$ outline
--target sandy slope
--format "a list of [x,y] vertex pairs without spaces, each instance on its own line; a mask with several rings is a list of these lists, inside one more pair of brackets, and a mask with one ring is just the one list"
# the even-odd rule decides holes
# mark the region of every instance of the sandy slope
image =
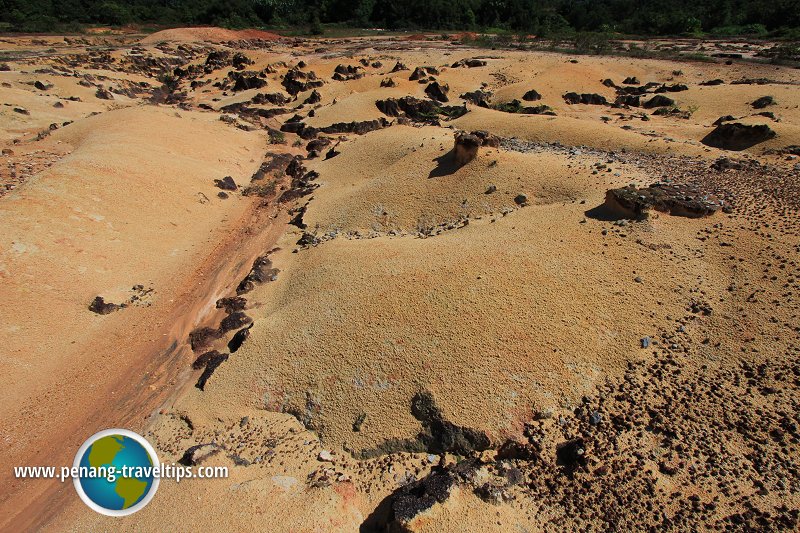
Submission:
[[[161,323],[160,315],[173,307],[184,276],[189,276],[244,213],[247,203],[235,198],[223,201],[217,198],[212,179],[228,174],[240,180],[251,173],[260,158],[261,137],[232,130],[204,115],[147,108],[112,111],[56,132],[49,141],[70,146],[70,154],[28,182],[24,188],[5,197],[0,212],[4,227],[1,264],[3,301],[3,382],[3,464],[28,464],[33,457],[60,456],[64,452],[62,431],[71,426],[78,427],[99,407],[98,401],[113,403],[115,391],[126,395],[128,386],[118,382],[135,363],[126,360],[148,346],[154,356],[166,340],[158,330],[148,330],[147,324]],[[140,284],[148,294],[116,314],[101,317],[87,310],[94,296],[103,295],[109,302],[122,303],[138,292],[131,289]],[[77,443],[87,434],[79,431],[66,442]],[[8,519],[11,509],[5,503],[3,515]]]

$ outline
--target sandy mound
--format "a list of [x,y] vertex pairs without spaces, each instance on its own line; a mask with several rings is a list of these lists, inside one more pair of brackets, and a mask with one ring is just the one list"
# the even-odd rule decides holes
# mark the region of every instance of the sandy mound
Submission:
[[[626,265],[627,248],[607,248],[598,228],[580,224],[586,206],[578,201],[587,197],[590,205],[601,202],[600,194],[589,190],[599,183],[628,183],[636,176],[626,169],[620,178],[592,175],[588,157],[580,162],[558,154],[522,154],[489,150],[458,171],[449,167],[450,131],[431,128],[396,127],[366,135],[345,146],[340,156],[315,165],[322,178],[304,220],[319,237],[337,236],[315,247],[291,254],[299,234],[287,235],[274,262],[283,272],[277,281],[253,293],[258,319],[247,342],[214,376],[204,392],[192,391],[204,419],[261,408],[294,413],[322,437],[323,443],[370,455],[394,447],[411,450],[416,445],[396,441],[415,438],[421,427],[409,410],[414,394],[428,389],[451,422],[488,431],[495,438],[517,432],[531,407],[552,408],[575,400],[637,356],[639,340],[656,326],[646,318],[649,299],[668,300],[669,286],[655,280],[684,275],[652,254],[640,254],[635,265]],[[648,299],[637,298],[636,275],[648,278]],[[438,237],[419,239],[414,235],[431,227],[444,228]],[[531,205],[521,208],[513,200],[523,192]],[[352,426],[366,414],[358,433]],[[486,195],[489,184],[498,190]]]
[[[5,229],[0,237],[0,299],[14,304],[0,307],[3,377],[6,384],[0,393],[1,433],[15,436],[0,453],[2,464],[44,463],[43,453],[56,462],[68,461],[74,443],[97,430],[96,397],[120,398],[125,383],[138,382],[142,375],[128,376],[129,369],[155,356],[165,338],[155,328],[180,298],[181,287],[229,230],[227,219],[239,219],[247,203],[235,198],[219,200],[212,180],[229,174],[240,182],[254,170],[261,145],[260,136],[235,130],[206,114],[170,110],[147,106],[107,112],[58,130],[46,141],[69,147],[69,154],[2,199],[0,221]],[[87,307],[97,295],[127,307],[105,317],[91,312]],[[156,393],[156,386],[136,391],[140,399]],[[26,485],[34,491],[46,488],[45,484]],[[64,447],[64,434],[77,440]],[[43,433],[33,429],[44,425],[52,429]],[[86,386],[67,386],[63,384],[83,382]],[[141,351],[154,350],[141,359]],[[4,505],[22,509],[12,501]]]
[[232,30],[215,27],[192,27],[188,28],[176,28],[160,31],[152,34],[142,39],[140,44],[154,44],[165,41],[172,42],[218,42],[244,40],[262,40],[275,41],[281,38],[278,34],[265,31],[252,29],[244,30]]

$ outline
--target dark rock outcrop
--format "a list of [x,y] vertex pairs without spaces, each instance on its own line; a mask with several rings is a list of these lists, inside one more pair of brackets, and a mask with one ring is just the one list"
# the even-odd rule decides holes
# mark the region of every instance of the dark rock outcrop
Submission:
[[287,71],[282,81],[282,85],[289,94],[293,96],[297,95],[298,93],[321,87],[325,83],[321,80],[317,79],[316,75],[312,70],[307,73],[296,68]]
[[418,81],[426,78],[430,75],[438,75],[439,71],[435,67],[429,66],[424,66],[422,67],[416,67],[409,78],[410,81]]
[[474,91],[461,94],[460,97],[464,100],[480,107],[489,108],[491,105],[489,101],[493,93],[487,91],[479,90]]
[[319,92],[315,89],[314,89],[309,96],[305,99],[303,103],[306,104],[315,104],[320,102],[321,100],[321,96]]
[[488,64],[487,61],[474,58],[466,58],[458,61],[452,64],[450,68],[457,68],[464,67],[473,68],[486,66]]
[[469,479],[480,466],[475,460],[466,460],[447,468],[436,467],[425,477],[402,487],[396,491],[387,499],[384,516],[370,516],[362,527],[362,531],[375,531],[400,532],[411,531],[410,526],[413,519],[437,505],[446,502],[455,487]]
[[209,346],[212,342],[221,337],[221,333],[218,329],[209,327],[202,327],[194,330],[189,334],[189,342],[193,351],[199,351]]
[[425,92],[428,96],[434,100],[441,102],[448,102],[449,84],[441,84],[437,81],[434,81],[425,88]]
[[260,284],[271,281],[277,276],[279,270],[273,267],[268,253],[257,258],[254,262],[250,272],[239,284],[236,291],[237,295],[244,294],[253,290],[256,284]]
[[230,353],[235,353],[242,345],[249,336],[253,323],[246,327],[241,329],[235,333],[229,342],[227,346]]
[[362,67],[339,64],[335,69],[332,78],[337,81],[345,81],[359,79],[365,75]]
[[603,105],[607,105],[608,103],[605,97],[601,95],[593,93],[586,93],[580,94],[573,92],[563,95],[565,102],[569,104]]
[[215,179],[214,182],[215,186],[222,190],[227,191],[235,191],[239,188],[231,176],[226,176],[221,179]]
[[216,308],[220,309],[224,309],[227,314],[230,314],[237,311],[242,311],[246,308],[247,301],[245,298],[238,296],[234,297],[225,297],[217,300],[216,304]]
[[680,92],[688,90],[688,86],[684,84],[677,84],[669,85],[664,84],[656,89],[654,92],[656,93],[675,92]]
[[465,132],[459,132],[455,134],[454,157],[455,164],[460,167],[472,161],[477,155],[478,149],[481,145],[481,141],[477,136],[469,134]]
[[767,107],[771,105],[776,105],[775,99],[771,96],[764,96],[757,99],[750,104],[755,109],[762,109]]
[[412,400],[411,412],[414,417],[421,422],[423,429],[417,438],[429,453],[442,453],[446,452],[466,455],[472,451],[480,451],[488,449],[491,443],[485,432],[467,427],[456,425],[444,418],[431,393],[426,391],[416,394]]
[[279,106],[283,106],[289,103],[292,100],[281,93],[257,93],[250,101],[251,103],[259,105],[268,104]]
[[296,134],[302,138],[308,140],[315,138],[319,133],[334,134],[340,134],[351,133],[360,135],[389,126],[389,122],[382,118],[370,121],[342,123],[337,123],[320,128],[312,127],[307,125],[302,122],[290,122],[284,123],[281,127],[281,131]]
[[641,104],[641,95],[619,95],[615,101],[615,105],[620,106],[639,107]]
[[718,119],[714,121],[713,126],[718,126],[723,123],[732,121],[737,119],[733,116],[731,115],[727,115],[725,116],[719,117]]
[[209,379],[218,367],[229,358],[229,354],[216,352],[218,353],[211,357],[205,362],[204,369],[195,386],[203,392]]
[[226,317],[220,322],[219,331],[223,335],[233,330],[241,328],[252,323],[253,319],[245,313],[241,311],[235,311]]
[[376,107],[384,114],[391,117],[400,117],[409,119],[415,122],[429,123],[433,124],[438,123],[440,116],[448,118],[456,118],[465,114],[467,110],[465,106],[443,106],[432,100],[419,99],[411,96],[408,96],[398,99],[391,98],[386,100],[380,100],[376,101]]
[[666,107],[675,105],[675,101],[668,97],[659,94],[644,103],[643,108],[650,109],[658,107]]
[[222,355],[219,351],[215,350],[210,350],[198,356],[192,364],[192,368],[196,370],[202,369],[206,366],[209,361]]
[[232,88],[233,93],[251,89],[259,89],[264,87],[267,85],[267,81],[256,74],[252,72],[232,72],[228,74],[234,84]]
[[738,122],[730,123],[725,122],[719,125],[710,133],[700,141],[705,145],[722,149],[740,151],[775,137],[776,133],[766,125],[746,125]]
[[607,213],[622,219],[629,219],[642,220],[647,219],[651,211],[654,210],[676,216],[681,216],[691,218],[698,218],[712,215],[722,208],[722,202],[711,195],[705,194],[693,187],[686,185],[656,183],[646,188],[638,189],[632,186],[608,190],[603,208]]
[[556,115],[549,106],[545,105],[531,106],[523,106],[519,100],[515,99],[509,102],[499,103],[492,106],[493,109],[508,113],[532,114],[551,115]]
[[539,93],[535,90],[532,89],[528,91],[522,96],[522,100],[527,101],[537,101],[541,100],[542,97],[540,93]]
[[104,298],[98,295],[91,303],[88,308],[91,311],[97,314],[106,315],[116,311],[126,306],[123,304],[116,304],[108,302],[105,302]]

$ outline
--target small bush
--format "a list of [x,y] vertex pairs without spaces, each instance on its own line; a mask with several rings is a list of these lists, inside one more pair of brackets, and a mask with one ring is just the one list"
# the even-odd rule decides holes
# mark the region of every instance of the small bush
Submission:
[[277,130],[269,130],[269,138],[270,144],[285,144],[286,140],[284,132]]

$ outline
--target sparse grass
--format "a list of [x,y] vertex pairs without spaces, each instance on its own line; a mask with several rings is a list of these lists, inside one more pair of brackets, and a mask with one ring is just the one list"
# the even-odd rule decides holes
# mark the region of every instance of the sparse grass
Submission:
[[674,106],[663,107],[659,108],[653,112],[654,115],[661,116],[670,116],[683,119],[688,119],[700,108],[696,105],[693,105],[682,111],[678,106],[672,105]]
[[284,132],[277,130],[269,130],[269,138],[270,144],[286,144],[286,138]]

